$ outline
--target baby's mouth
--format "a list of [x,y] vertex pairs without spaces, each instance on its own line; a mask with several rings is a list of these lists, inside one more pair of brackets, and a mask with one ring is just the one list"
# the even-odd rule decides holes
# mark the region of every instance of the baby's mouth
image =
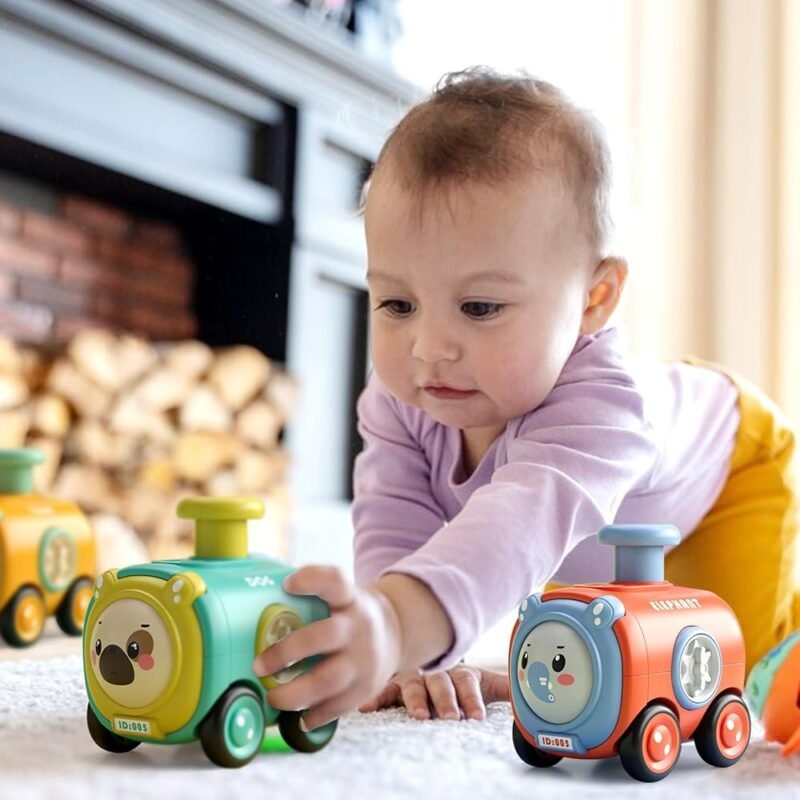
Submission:
[[435,398],[440,399],[465,399],[478,393],[476,390],[466,390],[456,389],[452,387],[440,385],[428,385],[423,387],[424,391]]

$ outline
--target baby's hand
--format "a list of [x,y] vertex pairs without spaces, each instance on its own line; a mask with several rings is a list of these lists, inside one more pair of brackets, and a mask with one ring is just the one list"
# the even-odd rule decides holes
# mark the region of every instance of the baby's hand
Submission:
[[362,589],[351,584],[337,568],[308,565],[285,578],[284,589],[292,594],[317,595],[330,605],[330,617],[300,628],[265,650],[254,660],[253,669],[258,676],[272,675],[308,657],[324,653],[326,657],[307,671],[268,692],[266,701],[275,708],[287,710],[307,710],[303,717],[304,728],[312,730],[337,718],[376,694],[398,668],[402,649],[399,620],[389,600],[378,589]]
[[485,705],[493,702],[510,700],[507,674],[488,671],[475,667],[462,664],[448,670],[424,674],[418,670],[401,672],[394,676],[379,695],[358,709],[363,712],[374,711],[394,705],[404,705],[410,718],[429,719],[431,715],[431,707],[441,719],[457,720],[463,717],[479,720],[485,719]]

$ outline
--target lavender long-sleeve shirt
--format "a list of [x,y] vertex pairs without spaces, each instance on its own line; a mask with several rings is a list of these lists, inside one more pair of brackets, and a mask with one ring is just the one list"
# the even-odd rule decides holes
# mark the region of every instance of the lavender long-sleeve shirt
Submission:
[[607,522],[671,523],[688,535],[713,505],[726,480],[739,418],[736,389],[722,373],[681,363],[631,367],[621,355],[617,331],[610,329],[579,339],[552,391],[536,409],[509,422],[471,475],[464,474],[460,430],[437,423],[422,410],[396,400],[373,375],[358,402],[359,428],[366,447],[356,460],[354,481],[355,573],[358,583],[367,583],[388,572],[404,573],[425,583],[442,603],[454,630],[453,647],[429,667],[447,667],[459,659],[479,635],[552,577],[565,583],[612,579],[612,550],[596,544],[593,534]]

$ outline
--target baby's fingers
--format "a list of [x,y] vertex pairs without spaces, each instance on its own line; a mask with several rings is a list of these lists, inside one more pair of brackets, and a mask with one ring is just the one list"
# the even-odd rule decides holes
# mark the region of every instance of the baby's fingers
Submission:
[[330,698],[308,710],[302,717],[302,724],[310,731],[342,716],[353,709],[359,703],[361,687],[355,686],[343,692]]
[[509,679],[507,674],[485,670],[480,670],[480,683],[481,691],[485,704],[496,702],[510,702],[510,688]]
[[465,716],[470,719],[481,720],[485,718],[485,707],[481,691],[481,687],[477,672],[473,668],[455,667],[449,673],[460,707],[463,711]]
[[429,673],[425,677],[425,684],[432,703],[439,718],[445,720],[460,720],[460,712],[456,692],[450,675],[445,671]]
[[294,631],[278,642],[262,651],[253,661],[253,672],[259,676],[272,675],[303,659],[314,655],[331,653],[342,649],[348,640],[350,626],[348,620],[339,614],[310,624]]
[[363,713],[373,712],[382,709],[397,705],[401,697],[400,687],[394,682],[390,682],[376,697],[360,706],[358,710]]
[[[272,689],[267,694],[267,702],[275,708],[298,711],[320,705],[339,695],[352,686],[356,677],[356,671],[351,660],[344,658],[340,655],[333,655],[325,659],[289,682]],[[330,718],[314,723],[314,727],[324,724],[335,717]]]
[[428,700],[428,693],[423,676],[418,674],[409,677],[400,684],[400,691],[403,705],[405,706],[409,717],[416,719],[430,719],[430,710]]
[[299,569],[285,578],[282,587],[291,594],[308,595],[317,595],[333,609],[341,609],[353,603],[355,598],[354,586],[344,575],[339,568],[328,566],[307,566]]

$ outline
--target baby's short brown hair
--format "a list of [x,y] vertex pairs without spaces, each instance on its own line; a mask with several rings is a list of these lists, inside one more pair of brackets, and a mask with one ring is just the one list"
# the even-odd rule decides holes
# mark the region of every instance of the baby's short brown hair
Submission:
[[608,198],[610,186],[610,159],[607,145],[599,125],[591,114],[577,107],[555,86],[527,75],[511,76],[500,74],[486,67],[475,67],[464,71],[447,74],[440,80],[431,96],[411,109],[390,134],[378,157],[373,175],[377,176],[387,162],[398,168],[391,170],[404,187],[421,195],[430,189],[473,181],[499,185],[509,181],[522,180],[536,172],[555,170],[573,194],[579,211],[586,222],[586,235],[591,246],[602,256],[610,233]]

